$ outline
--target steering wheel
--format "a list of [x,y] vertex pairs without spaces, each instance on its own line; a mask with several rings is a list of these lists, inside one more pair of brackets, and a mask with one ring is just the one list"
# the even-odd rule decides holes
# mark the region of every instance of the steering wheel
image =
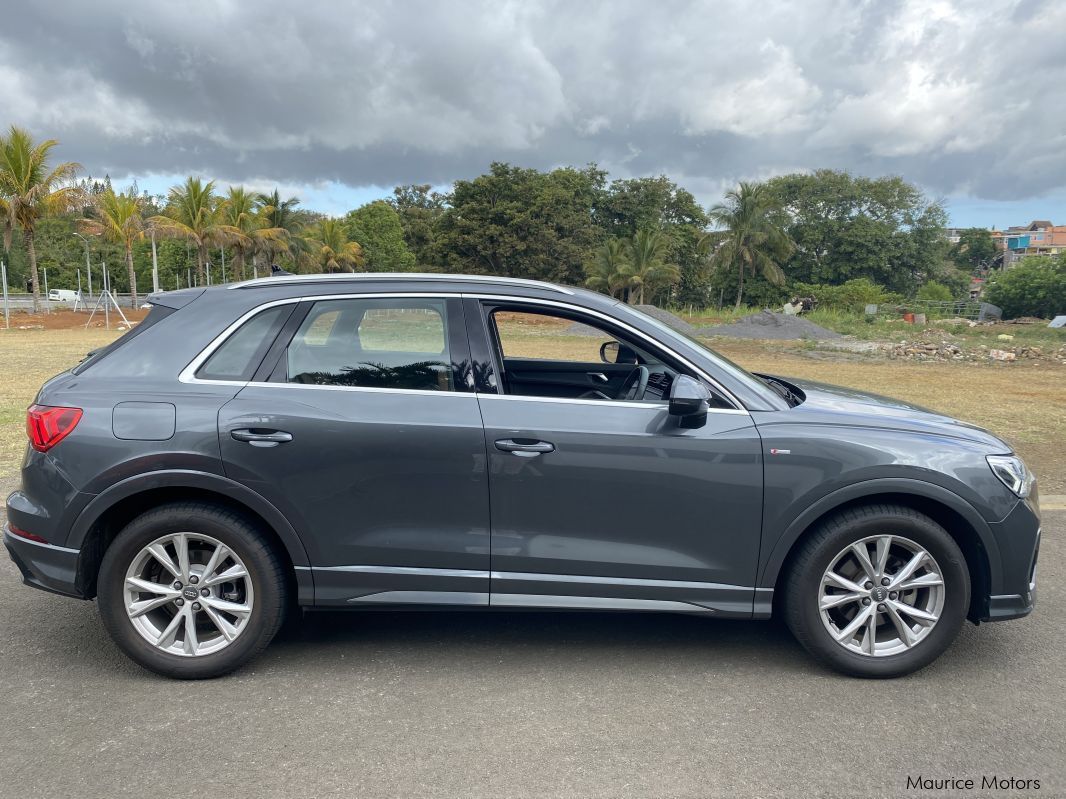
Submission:
[[650,375],[649,371],[644,365],[637,365],[626,377],[616,398],[618,400],[642,400],[646,390]]

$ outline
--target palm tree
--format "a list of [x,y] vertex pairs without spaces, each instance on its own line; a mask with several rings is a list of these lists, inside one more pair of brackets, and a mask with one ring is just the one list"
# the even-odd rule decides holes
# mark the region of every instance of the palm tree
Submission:
[[109,186],[105,191],[94,198],[93,211],[95,218],[77,220],[77,225],[83,232],[101,237],[105,240],[124,246],[132,302],[134,308],[139,307],[136,279],[133,257],[133,244],[144,238],[145,223],[142,213],[144,201],[131,190],[127,193],[117,193]]
[[365,262],[362,248],[358,243],[349,240],[347,227],[341,219],[322,219],[314,229],[308,239],[312,245],[315,260],[324,272],[351,272],[362,268]]
[[737,269],[738,287],[735,309],[741,307],[745,275],[760,273],[774,285],[783,284],[785,277],[780,265],[795,247],[786,232],[777,225],[773,218],[776,207],[765,184],[741,182],[738,188],[727,192],[724,202],[710,208],[709,217],[719,229],[706,234],[699,243],[704,250],[713,248],[712,259],[717,265]]
[[188,240],[195,246],[197,253],[197,277],[200,285],[204,284],[204,272],[210,246],[230,243],[240,235],[240,231],[222,222],[213,181],[204,182],[198,177],[189,177],[184,184],[171,188],[168,197],[168,203],[163,215],[153,217],[148,221],[165,235]]
[[260,248],[270,259],[281,253],[289,252],[292,256],[295,269],[303,256],[309,256],[313,247],[312,241],[299,235],[302,227],[295,210],[299,202],[298,198],[292,197],[282,200],[278,188],[269,194],[260,193],[254,198],[265,228],[286,230],[288,236],[281,246],[270,242],[262,242]]
[[649,294],[662,286],[677,282],[680,277],[680,269],[675,265],[667,262],[670,252],[671,240],[660,231],[649,228],[641,228],[628,242],[628,262],[624,268],[631,299],[635,298],[635,304],[644,304],[646,290]]
[[4,198],[5,225],[4,238],[6,248],[10,243],[11,230],[16,226],[21,229],[29,260],[34,312],[39,311],[40,291],[34,233],[37,222],[41,217],[71,209],[77,204],[79,191],[71,182],[80,166],[73,162],[63,162],[50,169],[48,162],[51,151],[59,143],[51,138],[36,144],[28,132],[12,125],[7,136],[0,136],[0,197]]
[[232,265],[238,280],[244,279],[245,264],[249,255],[254,258],[256,253],[268,249],[285,248],[290,234],[284,228],[264,226],[264,217],[258,213],[256,198],[242,187],[231,187],[221,205],[221,222],[239,232],[230,241],[234,253]]
[[610,239],[594,251],[592,260],[585,264],[586,284],[591,289],[606,292],[610,297],[620,296],[629,284],[629,275],[626,270],[629,264],[629,247],[625,239],[615,237]]

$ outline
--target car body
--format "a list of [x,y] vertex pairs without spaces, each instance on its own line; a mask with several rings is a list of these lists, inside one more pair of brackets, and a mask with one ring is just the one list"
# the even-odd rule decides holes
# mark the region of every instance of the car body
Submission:
[[48,299],[53,302],[73,303],[79,299],[79,292],[71,290],[57,289],[50,289],[48,295]]
[[[432,607],[674,611],[720,618],[765,619],[780,610],[808,648],[831,666],[852,673],[887,677],[922,667],[947,646],[965,616],[975,622],[1022,617],[1033,608],[1040,525],[1034,481],[1006,443],[977,427],[891,399],[799,380],[753,375],[623,302],[583,289],[487,276],[363,274],[277,277],[152,295],[148,320],[42,387],[35,403],[20,487],[8,499],[7,547],[29,585],[85,600],[98,596],[111,634],[142,665],[173,676],[209,676],[233,669],[268,642],[281,618],[263,621],[252,600],[307,608]],[[532,329],[541,323],[576,323],[600,356],[544,358]],[[204,600],[236,611],[203,610],[188,582],[214,580],[208,566],[245,577],[202,589]],[[203,642],[251,628],[257,643],[198,651]]]

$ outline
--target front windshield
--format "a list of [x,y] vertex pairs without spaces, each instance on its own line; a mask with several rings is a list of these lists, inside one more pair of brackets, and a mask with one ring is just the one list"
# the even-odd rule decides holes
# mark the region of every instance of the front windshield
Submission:
[[655,328],[667,338],[697,347],[718,366],[737,380],[758,384],[760,379],[695,338],[686,335],[655,318],[625,303],[619,303],[617,307],[640,319]]

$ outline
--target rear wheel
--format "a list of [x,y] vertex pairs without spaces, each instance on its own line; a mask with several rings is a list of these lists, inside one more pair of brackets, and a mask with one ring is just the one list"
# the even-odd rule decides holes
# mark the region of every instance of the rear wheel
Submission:
[[284,617],[286,587],[282,565],[251,522],[230,511],[204,503],[178,503],[157,508],[135,519],[120,532],[105,554],[98,580],[98,600],[102,619],[110,634],[123,651],[142,666],[165,676],[190,679],[215,677],[236,669],[264,648],[274,636]]
[[953,641],[965,619],[970,593],[969,575],[964,556],[951,536],[931,519],[911,509],[899,506],[864,506],[835,516],[809,537],[795,557],[784,586],[785,618],[795,637],[820,661],[842,672],[861,677],[895,677],[915,671],[934,661]]

